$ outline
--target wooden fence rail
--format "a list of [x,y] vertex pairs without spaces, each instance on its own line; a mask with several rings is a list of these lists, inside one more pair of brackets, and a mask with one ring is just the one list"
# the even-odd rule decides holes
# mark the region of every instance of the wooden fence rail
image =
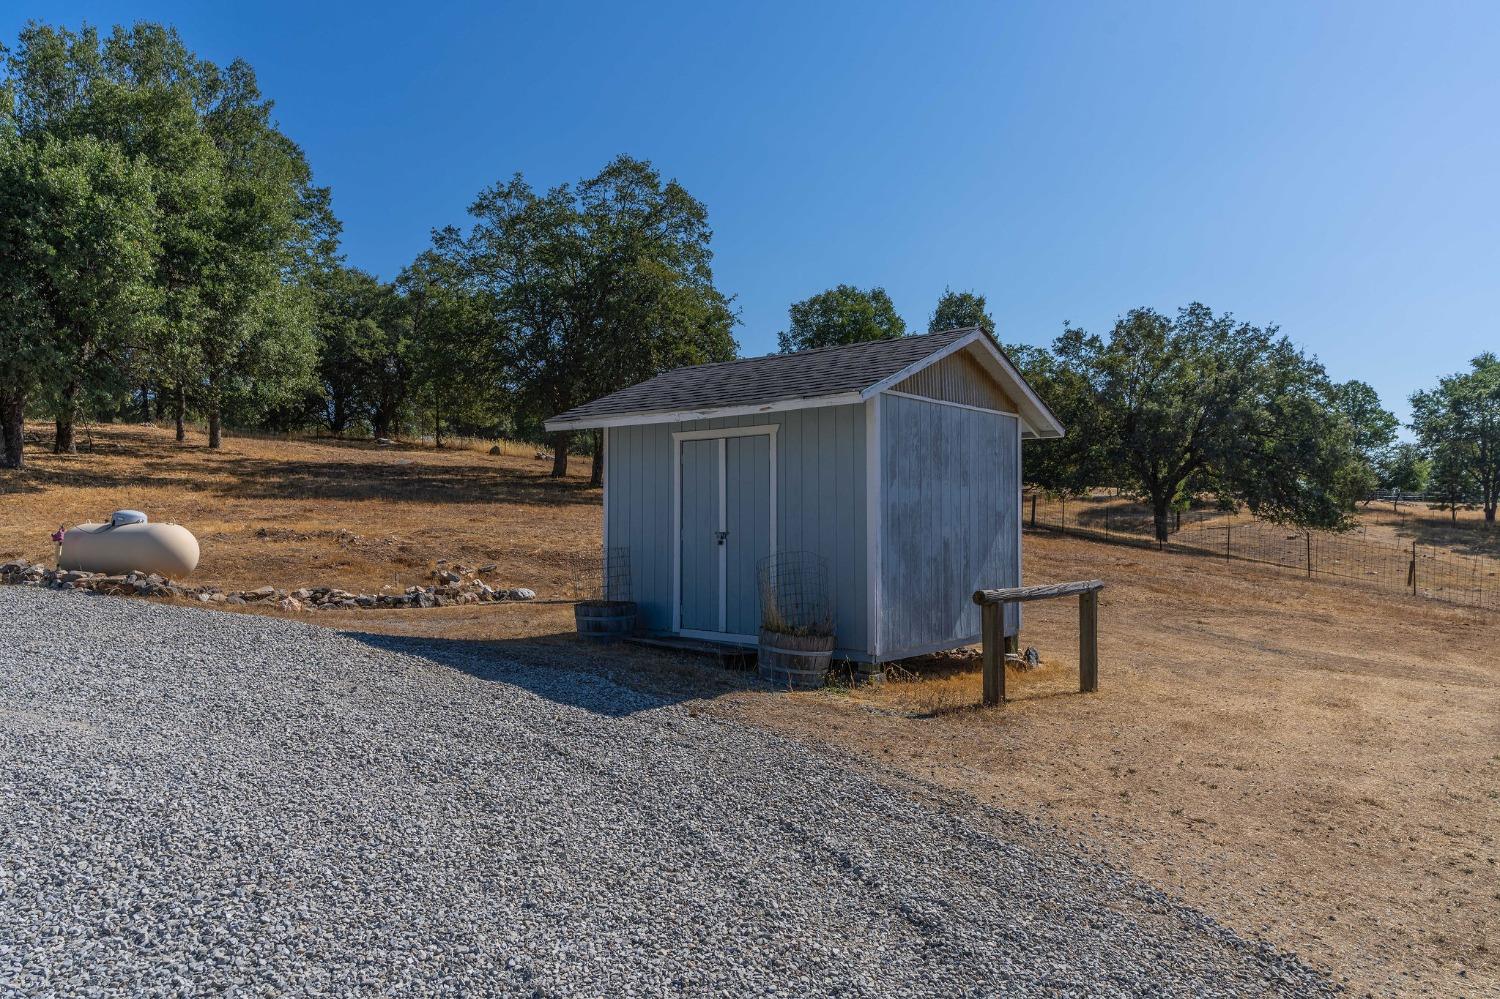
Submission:
[[1086,693],[1098,690],[1098,592],[1104,588],[1104,581],[1095,579],[1037,586],[977,590],[972,600],[981,607],[982,620],[983,676],[983,704],[988,707],[1005,701],[1005,639],[1003,633],[1004,605],[1074,595],[1079,596],[1079,649],[1080,691]]

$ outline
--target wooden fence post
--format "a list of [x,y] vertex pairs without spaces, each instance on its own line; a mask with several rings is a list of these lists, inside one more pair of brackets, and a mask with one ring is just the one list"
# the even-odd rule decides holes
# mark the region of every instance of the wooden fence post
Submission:
[[1417,543],[1414,539],[1412,546],[1409,567],[1409,580],[1414,597],[1418,594],[1417,569]]
[[1098,590],[1079,594],[1080,664],[1080,691],[1085,693],[1098,691]]
[[1004,605],[999,603],[982,605],[983,702],[983,706],[995,706],[1005,701],[1005,656],[1003,631]]
[[981,607],[981,625],[983,684],[983,705],[988,706],[1000,704],[1006,699],[1005,684],[1006,651],[1012,640],[1004,634],[1004,608],[1010,604],[1074,595],[1079,595],[1079,642],[1080,688],[1081,692],[1092,692],[1098,689],[1098,593],[1105,585],[1102,580],[1095,579],[1037,586],[984,589],[974,591],[972,601]]
[[1231,557],[1230,546],[1231,548],[1231,542],[1232,526],[1226,526],[1226,549],[1225,554],[1227,559]]

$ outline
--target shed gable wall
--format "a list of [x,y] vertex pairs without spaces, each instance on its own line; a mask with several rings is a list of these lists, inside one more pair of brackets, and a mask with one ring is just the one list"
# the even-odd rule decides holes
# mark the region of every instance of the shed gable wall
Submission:
[[[978,588],[1020,585],[1020,430],[1018,417],[907,397],[884,395],[880,407],[881,476],[883,481],[880,551],[881,599],[879,649],[883,660],[979,641],[980,615],[970,596]],[[1015,604],[1007,608],[1006,633],[1014,634],[1019,622]]]
[[811,550],[827,559],[839,649],[862,654],[869,648],[866,621],[866,547],[865,405],[842,405],[750,416],[610,428],[606,431],[607,545],[630,548],[633,596],[639,606],[641,625],[650,631],[668,633],[672,626],[674,548],[679,542],[673,535],[673,432],[777,425],[776,460],[777,551]]
[[966,348],[920,370],[893,386],[891,390],[933,399],[1010,413],[1018,412],[1015,402],[993,379],[971,352],[972,348]]

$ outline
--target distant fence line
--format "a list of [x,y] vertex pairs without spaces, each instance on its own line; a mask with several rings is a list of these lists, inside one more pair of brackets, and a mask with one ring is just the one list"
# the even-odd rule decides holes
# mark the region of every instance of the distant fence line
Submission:
[[[1389,544],[1332,532],[1299,530],[1256,521],[1234,521],[1212,511],[1190,511],[1180,519],[1174,518],[1174,530],[1163,549],[1286,568],[1310,578],[1330,578],[1486,610],[1500,611],[1500,558],[1477,555],[1471,556],[1417,544]],[[1038,499],[1028,494],[1023,514],[1027,527],[1126,544],[1157,547],[1150,518],[1134,511],[1113,509],[1104,504]]]

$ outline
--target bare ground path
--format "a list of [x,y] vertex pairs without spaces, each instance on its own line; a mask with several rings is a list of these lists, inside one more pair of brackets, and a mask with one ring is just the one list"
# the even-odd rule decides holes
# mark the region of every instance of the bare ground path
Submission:
[[35,995],[360,994],[425,995],[1309,995],[1327,986],[1293,959],[1245,942],[1127,875],[1076,853],[1045,829],[1004,811],[942,808],[872,780],[796,743],[583,673],[435,646],[432,654],[296,623],[108,598],[12,588],[0,591],[0,876],[0,993]]

